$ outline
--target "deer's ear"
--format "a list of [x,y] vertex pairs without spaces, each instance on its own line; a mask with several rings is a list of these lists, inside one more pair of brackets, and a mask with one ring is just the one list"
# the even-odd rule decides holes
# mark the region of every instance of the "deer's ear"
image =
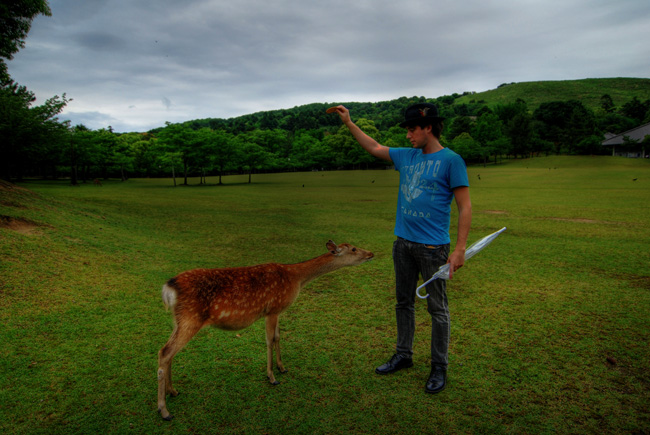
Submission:
[[326,245],[328,250],[333,254],[336,255],[340,254],[341,251],[335,243],[331,240],[329,240]]

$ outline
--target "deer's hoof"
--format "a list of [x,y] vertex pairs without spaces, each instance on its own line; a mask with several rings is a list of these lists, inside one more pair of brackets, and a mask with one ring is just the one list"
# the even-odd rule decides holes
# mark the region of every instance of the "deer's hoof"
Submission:
[[158,412],[160,413],[163,420],[168,421],[170,421],[175,417],[171,414],[166,415],[168,416],[163,416],[161,411],[159,410]]

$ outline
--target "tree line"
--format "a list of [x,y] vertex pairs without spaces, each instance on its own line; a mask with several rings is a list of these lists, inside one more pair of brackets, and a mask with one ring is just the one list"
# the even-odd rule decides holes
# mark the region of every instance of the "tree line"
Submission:
[[[312,104],[291,109],[257,113],[231,119],[206,119],[171,124],[143,133],[114,133],[111,128],[91,130],[82,125],[72,126],[56,121],[56,115],[66,104],[65,96],[51,98],[44,105],[32,108],[20,104],[3,106],[1,133],[3,141],[3,179],[19,179],[26,176],[53,177],[69,177],[72,184],[99,178],[159,177],[170,176],[187,185],[189,177],[198,177],[203,184],[207,176],[222,176],[226,174],[250,174],[265,172],[376,168],[387,166],[363,151],[336,115],[325,114],[326,104]],[[605,132],[621,132],[650,120],[650,100],[642,102],[635,97],[618,108],[613,105],[610,96],[603,95],[601,109],[592,111],[576,100],[544,103],[532,112],[522,100],[490,107],[480,102],[460,105],[454,104],[458,94],[434,99],[415,97],[377,103],[346,103],[360,128],[384,145],[398,147],[409,147],[404,130],[398,126],[405,107],[415,102],[432,102],[440,107],[441,113],[446,119],[441,143],[457,152],[469,163],[497,161],[498,158],[527,157],[545,154],[603,154],[608,152],[601,145]],[[23,104],[29,100],[29,92],[14,85],[14,96],[24,95]]]
[[[208,118],[163,126],[147,132],[115,133],[110,126],[94,131],[82,125],[71,126],[57,118],[68,102],[66,95],[52,97],[40,106],[33,106],[35,94],[11,80],[4,62],[22,47],[33,17],[39,14],[51,14],[46,0],[11,2],[11,8],[0,9],[0,21],[7,24],[8,31],[2,34],[0,52],[0,178],[12,180],[28,177],[69,177],[73,185],[97,178],[161,177],[170,176],[187,185],[189,177],[197,177],[204,184],[207,176],[220,176],[236,173],[252,175],[257,172],[318,170],[385,167],[386,163],[373,158],[362,150],[336,115],[327,115],[324,110],[333,104],[316,103],[288,109],[260,112],[229,119]],[[435,103],[446,120],[441,143],[459,153],[469,163],[496,161],[500,158],[523,157],[554,153],[583,154],[603,154],[609,152],[600,145],[606,132],[620,133],[650,120],[650,100],[642,101],[635,97],[618,107],[609,95],[601,96],[599,109],[592,110],[576,100],[543,103],[532,111],[522,99],[490,107],[482,100],[459,105],[456,100],[472,92],[432,98],[414,97],[374,103],[345,103],[359,127],[382,144],[393,147],[409,147],[404,130],[398,126],[408,105],[418,102]]]

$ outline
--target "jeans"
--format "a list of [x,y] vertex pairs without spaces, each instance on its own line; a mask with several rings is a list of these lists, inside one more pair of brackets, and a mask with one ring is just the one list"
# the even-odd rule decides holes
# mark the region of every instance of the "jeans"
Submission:
[[[396,279],[396,301],[397,340],[396,353],[411,357],[415,327],[415,294],[420,274],[427,281],[447,260],[450,248],[449,244],[437,246],[427,245],[412,242],[398,237],[393,246],[393,256]],[[426,298],[428,311],[431,317],[432,324],[431,331],[431,363],[437,365],[448,366],[448,349],[450,333],[450,319],[446,289],[446,280],[436,279],[425,287],[430,297]]]

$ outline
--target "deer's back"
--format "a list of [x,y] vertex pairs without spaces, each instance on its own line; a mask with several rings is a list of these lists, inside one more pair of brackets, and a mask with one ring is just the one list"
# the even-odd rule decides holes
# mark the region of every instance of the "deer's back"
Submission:
[[184,272],[168,281],[167,285],[176,291],[176,305],[174,309],[175,314],[191,315],[208,324],[227,329],[241,329],[251,324],[256,320],[266,315],[279,313],[288,307],[297,295],[297,288],[291,281],[285,266],[277,263],[246,267],[214,269],[196,269]]

